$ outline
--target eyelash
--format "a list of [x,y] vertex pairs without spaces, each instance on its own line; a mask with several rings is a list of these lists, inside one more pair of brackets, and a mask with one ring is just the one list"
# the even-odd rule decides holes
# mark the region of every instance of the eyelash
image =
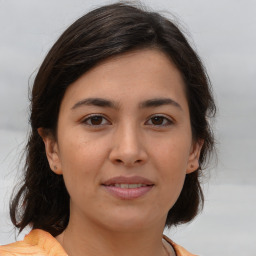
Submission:
[[95,114],[91,115],[85,118],[82,122],[83,123],[88,126],[89,126],[97,128],[106,124],[93,125],[92,123],[90,124],[87,123],[88,120],[92,121],[93,118],[99,117],[103,119],[108,121],[110,123],[107,119],[108,118],[106,118],[102,115],[98,114]]
[[157,115],[153,115],[147,120],[151,120],[151,122],[153,118],[161,118],[167,123],[158,125],[151,124],[149,125],[156,127],[164,127],[169,126],[175,123],[174,122],[174,121],[169,118],[165,117],[167,116],[161,115],[159,115],[155,114]]
[[[100,120],[105,120],[109,123],[110,123],[104,115],[98,114],[93,114],[95,115],[91,115],[85,118],[85,119],[81,122],[88,126],[95,127],[93,128],[98,128],[105,125],[106,124],[99,124],[95,125],[91,123],[90,124],[86,123],[89,121],[91,122],[93,118],[99,118],[97,117],[103,118]],[[174,121],[167,117],[163,115],[155,114],[157,115],[152,115],[146,122],[146,123],[150,120],[152,121],[153,118],[162,118],[165,122],[165,124],[153,125],[155,124],[149,124],[150,126],[157,127],[164,127],[172,125],[174,122]]]

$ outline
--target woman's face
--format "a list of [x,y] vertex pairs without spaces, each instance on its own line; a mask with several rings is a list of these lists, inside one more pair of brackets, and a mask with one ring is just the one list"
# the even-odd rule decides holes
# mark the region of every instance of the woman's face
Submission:
[[56,141],[49,136],[44,138],[48,159],[53,171],[63,176],[70,198],[71,220],[86,221],[110,229],[139,229],[159,225],[164,226],[168,212],[178,198],[182,188],[186,174],[197,169],[200,150],[200,143],[193,143],[192,138],[188,105],[185,93],[185,86],[180,73],[174,65],[161,51],[146,49],[128,53],[106,60],[89,71],[68,87],[61,104],[59,115]]

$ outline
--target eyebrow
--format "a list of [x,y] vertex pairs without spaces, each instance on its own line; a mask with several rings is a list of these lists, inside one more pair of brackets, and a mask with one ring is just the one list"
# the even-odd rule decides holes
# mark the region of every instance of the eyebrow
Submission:
[[[111,108],[115,109],[119,109],[119,104],[116,102],[109,100],[101,98],[87,98],[80,101],[79,101],[71,108],[72,110],[82,106],[95,106]],[[139,104],[139,108],[141,109],[146,108],[157,107],[165,105],[171,105],[176,107],[182,110],[182,107],[175,101],[169,98],[154,98],[156,99],[151,99],[144,101]]]
[[112,101],[106,99],[100,98],[86,98],[88,99],[84,99],[76,103],[71,109],[75,109],[82,106],[94,106],[105,107],[117,109],[119,108],[117,103],[115,103]]
[[157,98],[155,99],[150,99],[145,101],[141,103],[140,103],[139,107],[141,108],[158,107],[164,105],[171,105],[177,107],[181,110],[182,110],[182,107],[177,102],[172,99],[168,98]]

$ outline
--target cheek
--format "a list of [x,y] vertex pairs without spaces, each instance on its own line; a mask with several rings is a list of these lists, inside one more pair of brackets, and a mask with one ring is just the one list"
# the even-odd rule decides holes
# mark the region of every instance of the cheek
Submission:
[[190,146],[185,139],[184,141],[175,139],[171,139],[167,140],[166,138],[162,143],[158,143],[158,144],[153,150],[155,151],[151,153],[154,155],[155,163],[155,164],[159,165],[157,169],[162,170],[163,170],[163,174],[168,177],[183,175],[186,171],[188,161],[189,157]]
[[90,172],[90,169],[94,169],[97,164],[99,164],[103,154],[103,150],[102,143],[99,145],[98,141],[90,139],[86,136],[82,136],[78,134],[79,135],[67,135],[63,137],[67,138],[60,143],[60,159],[62,167],[64,172],[79,172],[83,169],[83,172]]
[[[85,138],[81,136],[74,136],[68,137],[69,139],[62,141],[62,144],[60,144],[60,159],[63,175],[65,182],[67,188],[70,194],[74,190],[83,195],[86,191],[91,190],[98,181],[99,174],[104,156],[104,150],[95,140],[93,141]],[[99,144],[101,145],[105,145],[101,143]]]
[[162,200],[158,201],[158,207],[163,208],[168,212],[170,208],[174,205],[179,196],[183,186],[186,174],[186,171],[190,148],[188,143],[186,141],[171,139],[173,140],[165,140],[165,143],[159,144],[154,149],[154,164],[157,171],[159,180],[158,181],[161,186],[161,190]]

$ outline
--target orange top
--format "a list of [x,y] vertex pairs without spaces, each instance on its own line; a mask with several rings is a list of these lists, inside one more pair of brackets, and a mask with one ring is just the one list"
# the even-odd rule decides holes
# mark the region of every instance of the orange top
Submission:
[[[16,242],[6,245],[0,246],[0,256],[20,256],[24,255],[45,256],[68,256],[67,254],[58,241],[49,233],[40,229],[36,229],[31,231],[28,235],[26,235],[23,241]],[[167,237],[163,235],[163,244],[167,251],[171,253],[173,247],[175,251],[177,256],[197,256],[192,254],[187,251],[182,247],[176,244]]]

